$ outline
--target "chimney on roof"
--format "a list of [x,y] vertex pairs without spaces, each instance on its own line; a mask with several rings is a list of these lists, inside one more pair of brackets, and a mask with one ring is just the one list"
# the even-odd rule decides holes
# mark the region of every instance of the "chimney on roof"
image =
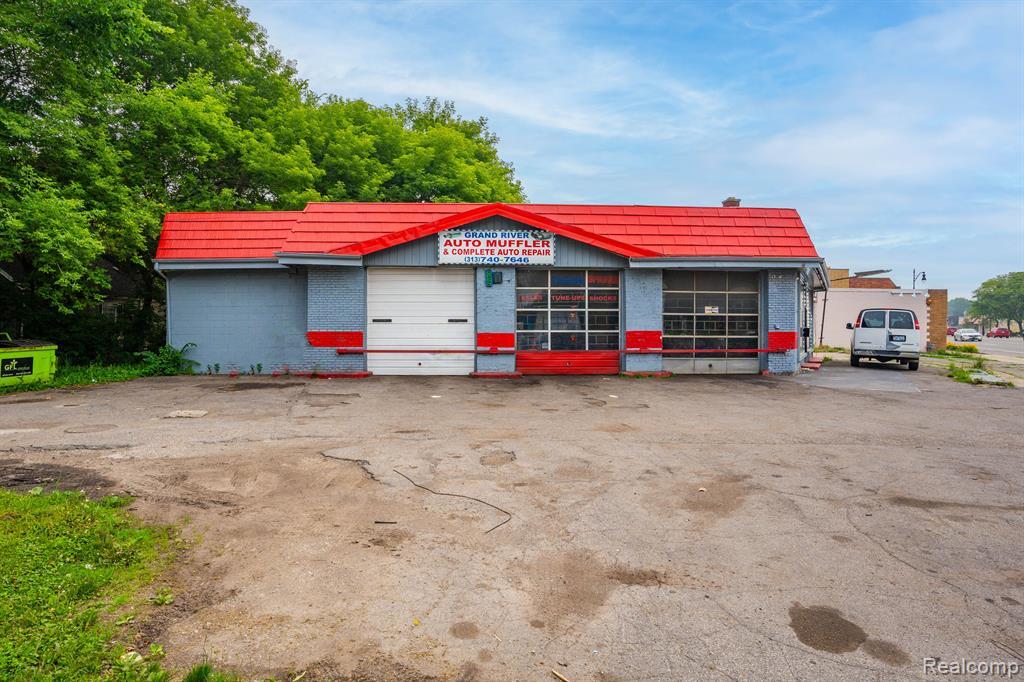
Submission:
[[740,207],[741,199],[731,196],[722,201],[722,206],[728,208],[736,208]]

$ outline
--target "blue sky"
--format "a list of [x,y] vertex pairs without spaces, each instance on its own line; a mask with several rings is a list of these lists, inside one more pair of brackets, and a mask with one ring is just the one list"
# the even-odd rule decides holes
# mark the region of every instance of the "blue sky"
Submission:
[[1024,268],[1024,2],[703,2],[655,3],[428,2],[384,3],[242,0],[279,50],[292,59],[315,91],[386,104],[428,95],[453,100],[464,117],[486,116],[500,139],[501,156],[514,163],[531,202],[715,205],[729,194],[741,197],[746,206],[797,207],[828,264],[860,270],[892,267],[896,283],[909,287],[912,267],[928,272],[928,285],[965,296],[990,276]]

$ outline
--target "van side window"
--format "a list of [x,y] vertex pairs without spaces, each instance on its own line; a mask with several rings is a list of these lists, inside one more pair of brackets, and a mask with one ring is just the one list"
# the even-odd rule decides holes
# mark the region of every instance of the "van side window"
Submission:
[[862,328],[867,328],[878,329],[885,328],[885,311],[877,310],[872,310],[864,313],[862,318],[861,325]]
[[898,311],[889,311],[889,325],[890,329],[896,329],[907,330],[914,329],[913,314],[909,311],[898,310]]

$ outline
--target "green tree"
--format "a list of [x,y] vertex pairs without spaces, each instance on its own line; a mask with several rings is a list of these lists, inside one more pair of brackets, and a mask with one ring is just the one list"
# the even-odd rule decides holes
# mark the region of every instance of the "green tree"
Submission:
[[26,333],[80,339],[89,314],[109,289],[112,271],[133,281],[144,305],[121,335],[130,351],[158,338],[151,304],[163,295],[151,261],[163,214],[175,210],[298,209],[310,201],[522,201],[524,194],[511,166],[497,155],[497,139],[484,120],[460,118],[453,104],[432,99],[389,107],[314,93],[235,0],[8,0],[0,5],[0,266],[14,264],[16,288],[0,276],[0,327],[19,322]]
[[971,303],[969,299],[961,297],[952,298],[948,303],[948,314],[950,317],[959,318],[965,315]]
[[1007,274],[998,276],[985,281],[974,293],[974,299],[968,311],[970,316],[992,320],[1004,320],[1016,322],[1019,330],[1024,331],[1024,272],[1012,272]]

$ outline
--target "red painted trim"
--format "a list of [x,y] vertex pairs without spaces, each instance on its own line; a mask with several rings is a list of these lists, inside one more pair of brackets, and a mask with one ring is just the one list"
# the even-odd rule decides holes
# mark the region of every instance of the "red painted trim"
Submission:
[[472,378],[493,379],[505,379],[520,378],[523,376],[521,372],[473,372],[468,375]]
[[351,355],[373,353],[393,353],[424,354],[471,354],[494,355],[506,355],[515,353],[514,349],[434,349],[416,348],[410,349],[406,348],[400,349],[376,349],[354,348],[337,348],[335,354],[342,355]]
[[363,255],[402,244],[443,231],[495,216],[501,216],[532,227],[545,230],[626,257],[659,257],[661,253],[642,247],[633,245],[544,217],[535,213],[501,203],[493,203],[400,231],[335,249],[329,252],[333,254]]
[[662,331],[658,330],[635,330],[626,332],[626,348],[632,350],[632,349],[647,350],[659,350],[663,348]]
[[498,333],[478,332],[476,343],[478,347],[498,349],[496,348],[509,348],[514,349],[515,345],[515,333]]
[[316,347],[359,347],[363,345],[364,336],[362,331],[307,331],[306,337],[309,344]]
[[798,340],[797,331],[768,331],[768,352],[784,352],[798,348]]
[[611,351],[520,351],[516,353],[516,369],[524,374],[619,374],[619,350]]

